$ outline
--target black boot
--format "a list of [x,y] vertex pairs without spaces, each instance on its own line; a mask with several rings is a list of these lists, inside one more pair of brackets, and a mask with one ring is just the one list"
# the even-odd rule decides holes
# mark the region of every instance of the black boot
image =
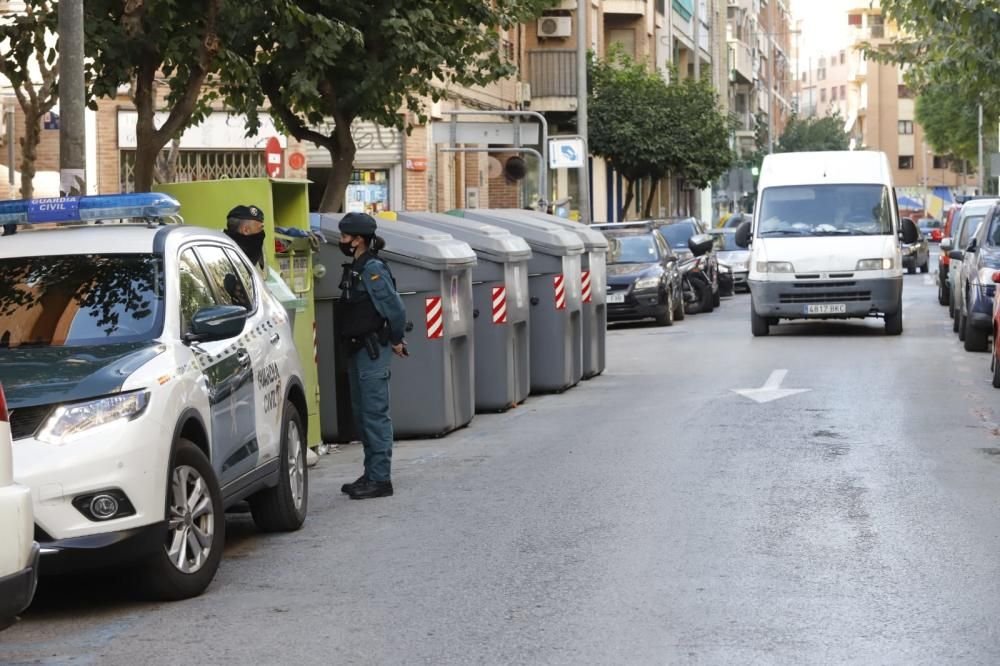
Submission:
[[347,493],[351,499],[366,499],[391,496],[393,495],[393,487],[391,481],[372,481],[367,479],[362,483],[358,484],[351,489]]
[[343,484],[341,488],[341,492],[346,494],[350,494],[353,489],[363,484],[367,481],[367,477],[364,474],[353,482]]

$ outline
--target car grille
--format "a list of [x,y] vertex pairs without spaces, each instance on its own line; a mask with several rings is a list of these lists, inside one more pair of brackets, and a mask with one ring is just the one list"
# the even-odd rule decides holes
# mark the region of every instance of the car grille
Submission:
[[18,408],[10,411],[9,419],[12,435],[12,439],[16,440],[28,437],[33,436],[48,416],[52,409],[52,405],[41,405],[32,407]]
[[[779,293],[779,302],[785,304],[808,303],[830,303],[861,302],[871,300],[871,290],[856,290],[856,282],[852,281],[794,284],[791,287],[796,291]],[[832,292],[831,289],[840,289]]]

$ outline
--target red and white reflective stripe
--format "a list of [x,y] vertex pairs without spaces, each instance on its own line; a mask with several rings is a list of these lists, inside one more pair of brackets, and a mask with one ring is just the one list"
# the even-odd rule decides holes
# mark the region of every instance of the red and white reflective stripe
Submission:
[[5,397],[3,390],[2,385],[0,385],[0,423],[4,423],[8,422],[8,414],[6,402]]
[[584,303],[588,303],[592,302],[591,275],[590,271],[584,270],[581,275],[582,279],[582,300]]
[[492,302],[493,324],[502,324],[507,323],[507,296],[506,287],[492,287]]
[[566,293],[565,276],[561,274],[554,276],[555,300],[555,306],[558,311],[566,308]]
[[441,297],[433,297],[425,299],[425,306],[427,337],[429,339],[439,339],[444,337],[444,327],[443,306]]
[[313,338],[314,358],[314,362],[318,367],[318,340],[317,325],[314,320],[313,327]]

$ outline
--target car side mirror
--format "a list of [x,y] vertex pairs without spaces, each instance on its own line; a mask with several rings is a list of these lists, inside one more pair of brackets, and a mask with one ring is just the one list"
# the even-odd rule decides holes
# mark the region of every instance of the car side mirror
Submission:
[[960,261],[964,260],[964,252],[960,250],[953,250],[948,253],[949,258],[953,260]]
[[915,223],[910,218],[902,218],[900,226],[900,236],[903,242],[907,244],[916,243],[919,239],[919,232]]
[[950,252],[953,248],[953,242],[950,237],[946,237],[941,240],[940,244],[940,248],[943,253]]
[[737,246],[743,248],[747,248],[750,246],[751,238],[751,223],[748,221],[744,221],[737,227],[734,240]]
[[711,251],[714,241],[713,236],[706,234],[696,234],[698,235],[691,236],[688,241],[688,246],[694,256],[701,256],[706,254]]
[[189,332],[184,335],[184,341],[188,343],[221,340],[235,337],[241,334],[245,326],[248,315],[246,308],[235,305],[220,305],[200,308],[192,318]]

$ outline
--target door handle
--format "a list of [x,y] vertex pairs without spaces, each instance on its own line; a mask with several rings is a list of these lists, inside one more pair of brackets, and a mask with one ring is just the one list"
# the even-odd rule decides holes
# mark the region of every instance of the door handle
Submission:
[[270,336],[269,340],[271,344],[278,344],[276,343],[280,340],[280,336],[279,333],[275,332]]
[[248,368],[251,364],[251,360],[250,355],[246,352],[241,350],[237,354],[237,359],[239,363],[243,368]]

